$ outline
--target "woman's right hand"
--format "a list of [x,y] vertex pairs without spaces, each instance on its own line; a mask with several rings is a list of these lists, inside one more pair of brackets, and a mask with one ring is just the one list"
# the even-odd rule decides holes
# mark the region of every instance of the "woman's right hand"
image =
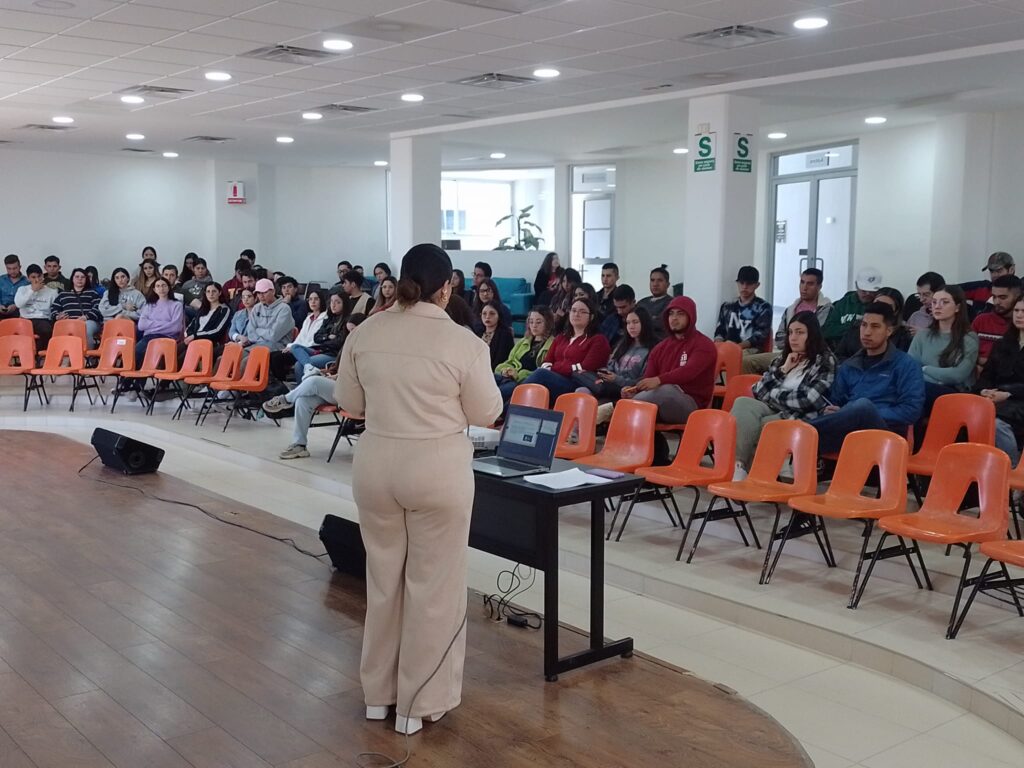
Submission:
[[791,352],[787,357],[782,366],[782,370],[784,373],[788,373],[802,362],[804,357],[802,353]]

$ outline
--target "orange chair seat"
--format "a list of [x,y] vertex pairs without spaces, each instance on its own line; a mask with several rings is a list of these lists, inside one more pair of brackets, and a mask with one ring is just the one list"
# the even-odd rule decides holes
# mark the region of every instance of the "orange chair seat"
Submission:
[[219,379],[212,375],[207,376],[189,375],[184,378],[185,383],[192,386],[198,386],[209,385],[216,381],[223,381],[227,382],[234,381],[231,379]]
[[940,544],[975,543],[1005,539],[1006,534],[1005,523],[998,528],[979,525],[978,519],[962,515],[946,515],[938,516],[919,513],[892,515],[879,520],[879,527],[888,533],[899,536],[906,536],[922,541]]
[[575,463],[627,473],[633,473],[640,467],[645,465],[641,462],[637,462],[633,457],[619,455],[605,451],[601,453],[585,456],[574,459]]
[[149,378],[154,376],[159,373],[165,373],[161,370],[149,370],[139,369],[141,370],[129,371],[124,371],[120,372],[120,376],[127,378]]
[[161,371],[154,372],[153,377],[154,378],[161,381],[181,381],[187,379],[190,373],[186,371]]
[[128,372],[121,368],[111,367],[95,367],[95,368],[82,369],[82,375],[94,377],[101,377],[121,375]]
[[27,375],[31,374],[33,370],[29,368],[10,367],[4,366],[0,366],[0,376]]
[[1024,472],[1019,472],[1015,470],[1010,472],[1009,481],[1010,488],[1014,490],[1024,490]]
[[587,456],[591,446],[584,444],[578,443],[574,445],[571,444],[557,447],[555,453],[556,458],[574,461],[578,461]]
[[[53,376],[62,375],[79,374],[82,369],[78,367],[64,367],[48,368],[44,366],[31,369],[30,373],[39,376]],[[17,371],[23,373],[26,371]]]
[[999,562],[1024,568],[1024,541],[1018,540],[999,540],[982,543],[980,547],[980,553]]
[[704,486],[725,481],[729,478],[722,478],[722,472],[714,467],[699,467],[677,468],[669,467],[650,467],[637,469],[636,473],[651,483],[668,487]]
[[772,503],[785,503],[798,493],[792,484],[748,478],[744,480],[712,484],[707,488],[711,493],[734,500],[749,502]]
[[318,413],[336,413],[341,411],[340,406],[328,403],[324,403],[316,407],[315,411]]
[[209,383],[209,388],[221,392],[261,392],[267,388],[266,382],[255,384],[251,382],[246,382],[241,380],[235,381],[231,379],[218,379]]
[[877,519],[905,512],[905,504],[895,503],[881,499],[876,499],[857,494],[845,494],[834,493],[830,495],[822,494],[811,496],[790,497],[788,503],[791,508],[802,513],[828,518],[849,520],[856,519]]
[[908,474],[917,475],[931,475],[934,470],[939,454],[929,451],[925,453],[920,452],[909,457],[908,464]]

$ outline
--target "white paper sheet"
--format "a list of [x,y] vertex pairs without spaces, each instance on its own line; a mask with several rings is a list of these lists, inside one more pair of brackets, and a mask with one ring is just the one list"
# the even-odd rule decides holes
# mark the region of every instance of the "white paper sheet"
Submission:
[[577,468],[558,472],[527,475],[522,478],[527,482],[556,490],[566,489],[591,484],[603,484],[611,482],[611,478],[606,478],[587,473]]

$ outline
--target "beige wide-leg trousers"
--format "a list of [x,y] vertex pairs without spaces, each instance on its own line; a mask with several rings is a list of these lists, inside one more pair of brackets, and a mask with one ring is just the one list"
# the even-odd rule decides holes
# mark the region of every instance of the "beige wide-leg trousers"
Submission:
[[[460,630],[467,607],[466,581],[468,538],[474,493],[471,443],[465,434],[430,440],[391,439],[365,433],[360,439],[354,462],[353,492],[367,554],[367,606],[361,662],[361,678],[366,706],[397,705],[398,714],[420,718],[450,710],[460,704],[465,653],[465,628]],[[440,668],[429,683],[423,685],[440,662]],[[457,631],[459,636],[444,655]]]

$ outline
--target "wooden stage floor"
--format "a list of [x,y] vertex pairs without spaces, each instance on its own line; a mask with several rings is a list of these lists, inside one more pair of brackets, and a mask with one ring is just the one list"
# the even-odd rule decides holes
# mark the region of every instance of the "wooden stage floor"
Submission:
[[[136,490],[97,483],[95,477],[205,507],[209,512],[278,536],[289,536],[314,553],[324,551],[312,531],[161,474],[126,478],[93,463],[78,476],[94,450],[65,438],[27,431],[0,431],[0,711],[0,767],[107,768],[337,768],[356,765],[355,753],[371,749],[402,757],[405,745],[389,723],[365,722],[358,673],[363,605],[361,582],[333,574],[329,566],[279,543],[210,519],[197,510],[148,498]],[[412,738],[411,766],[565,766],[685,766],[689,768],[801,768],[812,764],[796,741],[779,725],[738,696],[641,654],[563,675],[556,684],[543,682],[540,635],[485,620],[479,595],[471,594],[468,654],[463,706]],[[583,646],[583,638],[564,631],[568,645]]]

